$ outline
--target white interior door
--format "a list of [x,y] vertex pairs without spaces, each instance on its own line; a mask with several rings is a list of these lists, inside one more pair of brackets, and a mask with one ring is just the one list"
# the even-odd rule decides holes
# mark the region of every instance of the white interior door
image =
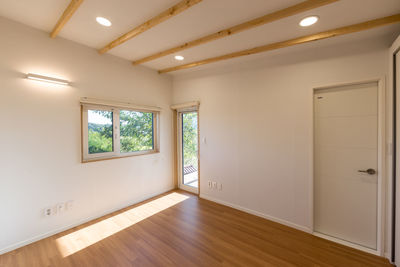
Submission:
[[373,83],[353,85],[320,90],[315,91],[314,100],[314,217],[314,231],[321,234],[375,250],[377,249],[378,170],[378,82]]

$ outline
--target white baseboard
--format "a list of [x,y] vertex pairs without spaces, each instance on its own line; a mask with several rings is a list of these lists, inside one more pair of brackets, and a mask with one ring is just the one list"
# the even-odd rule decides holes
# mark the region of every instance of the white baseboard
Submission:
[[84,219],[78,221],[72,224],[56,229],[47,232],[27,239],[13,244],[4,248],[0,249],[0,255],[11,251],[27,245],[48,237],[70,229],[90,221],[101,217],[122,209],[141,202],[161,194],[165,193],[174,189],[174,187],[170,187],[172,188],[165,189],[155,193],[145,195],[136,200],[132,203],[116,208],[103,212],[98,215],[88,217]]
[[384,255],[385,258],[389,260],[389,262],[393,263],[391,261],[391,256],[389,252],[385,252]]
[[353,248],[372,254],[379,256],[384,256],[382,255],[381,255],[380,251],[369,248],[344,240],[326,235],[318,232],[314,232],[313,235],[317,236],[324,239],[328,240]]
[[227,206],[253,215],[267,219],[271,221],[285,225],[296,229],[302,231],[312,234],[313,231],[310,228],[293,223],[288,221],[271,216],[263,213],[246,208],[243,207],[238,205],[226,202],[215,198],[204,194],[200,194],[200,198],[201,198],[215,202],[219,204]]

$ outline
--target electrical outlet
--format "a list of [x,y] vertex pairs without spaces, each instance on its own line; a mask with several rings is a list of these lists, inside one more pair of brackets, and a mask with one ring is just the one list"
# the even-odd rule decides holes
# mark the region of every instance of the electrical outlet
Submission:
[[221,190],[222,192],[222,183],[220,183],[218,188],[220,192]]
[[57,215],[58,213],[57,205],[56,205],[51,208],[52,210],[51,215]]
[[63,203],[59,203],[59,205],[58,203],[56,207],[57,209],[57,213],[59,213],[63,212],[65,208],[65,204]]
[[213,189],[217,189],[217,182],[212,182]]
[[212,186],[212,183],[209,179],[208,184],[208,186],[211,190]]
[[74,202],[73,200],[69,200],[71,201],[67,201],[65,204],[65,206],[66,210],[71,210],[73,208]]
[[48,207],[44,209],[44,216],[47,217],[51,216],[52,214],[52,208],[50,207]]
[[73,200],[69,200],[69,201],[63,203],[59,203],[55,205],[50,207],[46,207],[43,211],[43,215],[46,217],[48,217],[63,213],[63,212],[71,210],[73,208],[74,202]]

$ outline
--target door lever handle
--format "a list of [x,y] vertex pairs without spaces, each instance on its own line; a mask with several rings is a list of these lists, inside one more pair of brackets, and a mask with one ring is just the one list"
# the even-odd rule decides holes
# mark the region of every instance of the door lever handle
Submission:
[[374,169],[370,168],[366,170],[358,170],[358,172],[366,173],[370,175],[372,175],[376,174],[376,171]]

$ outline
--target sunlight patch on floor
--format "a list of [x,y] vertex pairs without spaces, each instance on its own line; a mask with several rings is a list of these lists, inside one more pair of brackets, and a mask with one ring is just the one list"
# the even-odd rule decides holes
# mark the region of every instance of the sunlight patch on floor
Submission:
[[147,218],[171,207],[189,198],[188,196],[174,192],[131,209],[124,212],[91,225],[56,239],[58,249],[64,258],[65,257],[69,256],[114,234],[139,222]]

